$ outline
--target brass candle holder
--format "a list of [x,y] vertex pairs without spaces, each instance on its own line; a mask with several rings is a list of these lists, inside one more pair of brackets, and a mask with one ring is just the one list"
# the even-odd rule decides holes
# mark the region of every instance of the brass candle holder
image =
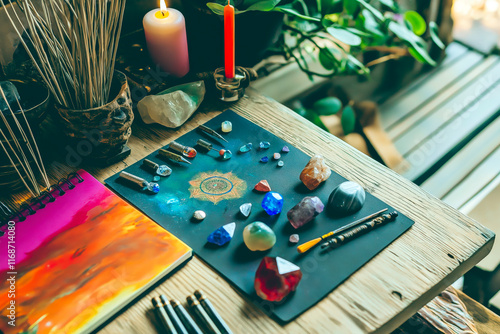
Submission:
[[221,101],[228,102],[235,102],[245,95],[245,89],[249,86],[250,82],[257,78],[257,73],[253,69],[237,66],[235,69],[235,78],[225,78],[225,68],[220,68],[216,69],[213,75],[214,76],[215,84],[218,93],[218,97]]

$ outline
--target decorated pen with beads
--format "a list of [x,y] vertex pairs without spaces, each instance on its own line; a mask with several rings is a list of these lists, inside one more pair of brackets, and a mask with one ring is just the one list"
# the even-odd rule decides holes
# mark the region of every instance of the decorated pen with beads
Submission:
[[349,231],[339,235],[331,239],[327,242],[322,244],[320,248],[336,248],[360,236],[369,232],[378,227],[386,224],[395,220],[398,215],[399,214],[395,211],[388,214],[385,214],[372,220],[357,227]]

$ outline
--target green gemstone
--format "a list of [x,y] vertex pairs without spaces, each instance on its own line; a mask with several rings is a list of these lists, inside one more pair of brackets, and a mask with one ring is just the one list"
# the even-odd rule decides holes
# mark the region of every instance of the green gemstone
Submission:
[[243,237],[245,245],[252,251],[264,251],[269,249],[273,247],[276,242],[276,236],[273,230],[269,226],[262,222],[257,221],[250,224],[246,226],[243,232]]

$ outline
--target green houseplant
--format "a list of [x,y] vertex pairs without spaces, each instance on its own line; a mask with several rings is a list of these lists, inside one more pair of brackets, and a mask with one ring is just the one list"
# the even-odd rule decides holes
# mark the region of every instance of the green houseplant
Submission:
[[[236,14],[252,11],[286,13],[283,24],[283,32],[276,46],[276,51],[295,60],[301,70],[310,76],[332,77],[339,75],[356,75],[369,76],[371,66],[404,56],[411,56],[420,62],[434,67],[436,63],[428,53],[431,42],[443,50],[444,46],[438,36],[438,26],[432,21],[428,26],[420,14],[414,11],[403,11],[395,0],[244,0],[231,2],[236,8]],[[310,110],[298,109],[297,112],[321,127],[325,128],[320,119],[320,115],[336,114],[343,108],[339,101],[328,98],[319,102]],[[342,115],[342,125],[346,134],[352,131],[355,115],[347,105]],[[228,1],[218,0],[206,5],[215,13],[223,16],[223,9]],[[375,51],[378,57],[366,63],[360,60],[360,56],[367,51]],[[309,68],[307,60],[312,58],[320,62],[323,71],[315,71]]]

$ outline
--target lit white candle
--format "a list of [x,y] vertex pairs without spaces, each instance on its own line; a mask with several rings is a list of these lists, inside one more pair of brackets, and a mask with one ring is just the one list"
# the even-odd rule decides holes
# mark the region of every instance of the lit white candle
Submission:
[[144,30],[150,56],[155,63],[159,65],[162,70],[177,77],[182,77],[189,72],[189,61],[187,41],[184,16],[176,9],[166,7],[165,0],[161,0],[160,5],[161,8],[152,10],[145,15],[143,21]]

